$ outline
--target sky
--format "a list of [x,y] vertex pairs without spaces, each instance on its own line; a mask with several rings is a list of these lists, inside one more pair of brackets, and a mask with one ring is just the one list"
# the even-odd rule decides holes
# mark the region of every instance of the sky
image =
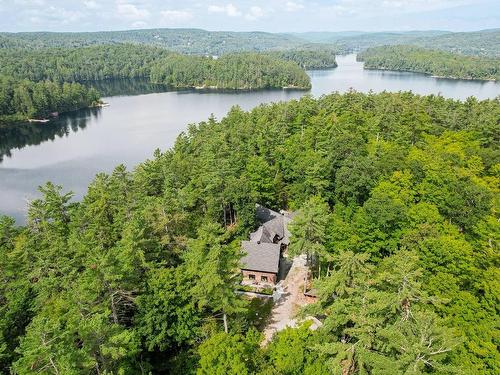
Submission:
[[172,28],[198,28],[213,30],[287,32],[359,30],[364,31],[414,30],[432,30],[469,31],[500,27],[500,0],[320,0],[316,1],[294,0],[234,0],[230,1],[218,0],[203,1],[189,0],[0,0],[0,31],[16,32],[21,31],[89,31],[133,29],[167,27]]

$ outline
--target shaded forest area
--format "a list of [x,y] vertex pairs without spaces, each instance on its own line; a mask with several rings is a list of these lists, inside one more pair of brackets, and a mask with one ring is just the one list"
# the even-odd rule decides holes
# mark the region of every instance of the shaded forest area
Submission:
[[[500,99],[478,101],[472,98],[462,102],[435,96],[420,96],[409,93],[364,94],[351,92],[260,106],[246,113],[236,106],[220,121],[211,118],[182,132],[172,149],[159,152],[130,172],[119,165],[112,174],[97,174],[82,202],[71,201],[71,194],[50,183],[41,188],[42,198],[30,202],[26,227],[16,227],[10,217],[0,219],[0,367],[4,372],[54,374],[149,374],[357,374],[446,373],[495,374],[499,372],[498,336],[498,213],[500,177],[499,140]],[[247,300],[234,293],[239,281],[240,242],[255,227],[254,210],[256,201],[276,209],[285,208],[299,211],[291,227],[291,255],[305,250],[316,260],[314,271],[320,300],[301,314],[316,315],[324,325],[314,332],[306,326],[280,331],[266,348],[260,347],[261,335]],[[236,211],[236,225],[223,227],[223,215],[228,206]],[[222,316],[228,317],[229,333],[224,332]]]
[[435,50],[432,50],[409,46],[384,46],[368,49],[358,54],[357,59],[364,62],[365,69],[382,69],[422,73],[444,78],[486,80],[500,80],[500,59],[496,58],[476,57],[468,56]]
[[61,83],[50,81],[45,81],[35,82],[25,79],[17,80],[0,75],[0,125],[26,121],[29,119],[42,119],[48,117],[54,112],[61,113],[89,107],[95,106],[100,104],[100,95],[97,90],[91,87],[87,87],[78,83]]

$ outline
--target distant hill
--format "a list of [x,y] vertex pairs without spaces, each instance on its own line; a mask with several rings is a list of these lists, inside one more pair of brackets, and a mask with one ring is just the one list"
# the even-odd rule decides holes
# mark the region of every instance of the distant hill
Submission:
[[454,32],[434,30],[426,31],[390,32],[383,32],[365,33],[356,31],[344,32],[314,32],[290,34],[292,36],[301,38],[305,41],[314,42],[330,43],[336,45],[337,49],[341,51],[345,50],[350,51],[361,51],[373,47],[385,45],[396,45],[403,44],[443,50],[456,53],[460,53],[469,55],[490,56],[496,57],[500,56],[500,29],[493,29],[474,32]]
[[0,33],[0,48],[22,47],[27,48],[64,47],[75,47],[104,44],[131,43],[144,44],[162,47],[181,53],[196,54],[218,55],[229,52],[280,50],[294,48],[308,43],[302,39],[291,35],[257,32],[229,32],[219,31],[215,32],[198,29],[154,29],[119,31],[93,32],[69,33],[36,32],[24,33]]
[[461,54],[453,53],[441,50],[430,49],[414,46],[394,45],[396,46],[383,46],[370,48],[358,54],[357,57],[359,61],[364,61],[364,69],[379,69],[417,72],[445,78],[461,79],[488,80],[500,81],[500,59],[480,56],[468,56]]
[[460,53],[470,55],[500,57],[500,28],[492,29],[473,32],[465,32],[446,34],[428,38],[420,38],[416,40],[412,44],[423,47],[443,50],[456,53]]
[[432,37],[452,33],[448,31],[431,30],[429,31],[411,31],[379,32],[346,31],[338,32],[316,32],[294,33],[290,34],[290,35],[304,39],[305,41],[314,42],[329,43],[344,44],[354,49],[362,49],[370,47],[374,44],[396,44],[408,40],[413,40],[420,37]]
[[308,50],[318,48],[334,50],[338,53],[342,53],[362,51],[368,48],[386,45],[412,45],[471,55],[496,57],[500,56],[500,29],[495,29],[472,32],[454,32],[435,30],[422,31],[370,32],[354,31],[326,32],[286,33],[209,31],[198,29],[161,29],[154,29],[96,32],[62,33],[42,32],[20,33],[0,33],[0,48],[28,48],[35,49],[51,47],[75,47],[95,45],[124,43],[143,44],[161,47],[180,53],[203,55],[221,55],[226,53],[241,52],[278,51],[295,49]]
[[292,33],[284,34],[289,35],[300,38],[308,42],[317,43],[334,43],[341,39],[351,37],[362,35],[366,35],[368,32],[358,31],[342,31],[338,32],[312,32]]

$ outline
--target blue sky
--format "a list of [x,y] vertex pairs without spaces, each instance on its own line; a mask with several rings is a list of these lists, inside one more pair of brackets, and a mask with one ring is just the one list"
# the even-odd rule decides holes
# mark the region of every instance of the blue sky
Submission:
[[226,30],[245,31],[256,30],[274,32],[329,31],[356,30],[372,31],[393,30],[421,30],[436,29],[458,31],[466,31],[500,27],[500,0],[324,0],[316,1],[294,0],[258,0],[206,1],[186,0],[182,1],[154,0],[0,0],[0,31],[83,31],[116,30],[139,28],[174,27],[193,27],[211,30]]

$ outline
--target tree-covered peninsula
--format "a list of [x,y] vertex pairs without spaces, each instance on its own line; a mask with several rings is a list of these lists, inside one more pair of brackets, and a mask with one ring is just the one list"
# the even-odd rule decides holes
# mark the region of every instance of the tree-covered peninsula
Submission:
[[[18,228],[10,218],[0,218],[0,372],[19,374],[340,374],[498,374],[500,359],[497,346],[499,276],[498,253],[500,178],[498,123],[500,116],[500,99],[479,101],[472,98],[462,102],[435,96],[420,96],[409,93],[364,94],[353,92],[260,106],[248,112],[234,107],[222,121],[211,118],[181,133],[172,149],[160,152],[130,171],[119,165],[111,174],[98,174],[79,203],[71,199],[72,194],[50,183],[41,188],[41,197],[30,202],[26,225]],[[291,224],[290,255],[307,252],[314,261],[312,268],[318,300],[302,313],[319,318],[323,325],[313,332],[307,325],[278,332],[267,346],[261,346],[261,329],[266,310],[259,300],[248,300],[235,292],[239,283],[240,244],[255,227],[255,203],[298,212]],[[223,316],[227,316],[228,332],[224,332]]]
[[426,49],[412,46],[396,45],[398,46],[386,46],[370,48],[358,54],[358,60],[364,62],[365,69],[382,69],[415,72],[422,73],[444,78],[461,79],[488,80],[500,80],[500,59],[496,58],[466,56],[442,51]]
[[161,83],[174,88],[181,88],[203,86],[216,86],[222,89],[252,89],[289,87],[310,88],[308,75],[296,64],[274,55],[252,53],[228,54],[217,58],[205,56],[183,55],[171,52],[157,47],[123,44],[111,46],[106,45],[77,48],[62,48],[34,50],[22,49],[2,50],[0,54],[0,74],[20,79],[29,79],[34,81],[47,80],[62,82],[78,82],[120,78],[150,78],[152,82]]
[[245,90],[275,88],[309,89],[311,86],[309,77],[303,69],[293,62],[283,60],[272,56],[250,53],[224,55],[218,58],[208,57],[189,56],[174,54],[161,60],[152,66],[150,78],[153,83],[161,83],[171,87],[184,88],[241,89]]
[[43,119],[55,114],[95,106],[100,104],[100,95],[96,90],[78,83],[62,83],[50,81],[44,81],[34,82],[26,79],[20,80],[13,79],[0,75],[0,125],[3,124],[26,121],[29,119]]
[[[123,44],[121,45],[105,45],[75,48],[53,48],[32,50],[24,48],[1,49],[0,54],[0,121],[5,122],[24,120],[31,118],[43,118],[54,112],[64,112],[91,106],[99,101],[99,93],[91,87],[93,82],[110,79],[133,78],[144,78],[173,89],[182,88],[203,88],[245,90],[283,88],[310,89],[310,80],[303,68],[289,58],[274,55],[251,53],[232,54],[224,55],[219,58],[177,54],[157,47]],[[302,56],[299,51],[294,56]]]
[[316,48],[311,47],[311,48],[292,49],[288,50],[268,52],[265,54],[285,60],[292,61],[294,62],[304,69],[329,69],[337,67],[336,56],[337,50],[331,47]]

